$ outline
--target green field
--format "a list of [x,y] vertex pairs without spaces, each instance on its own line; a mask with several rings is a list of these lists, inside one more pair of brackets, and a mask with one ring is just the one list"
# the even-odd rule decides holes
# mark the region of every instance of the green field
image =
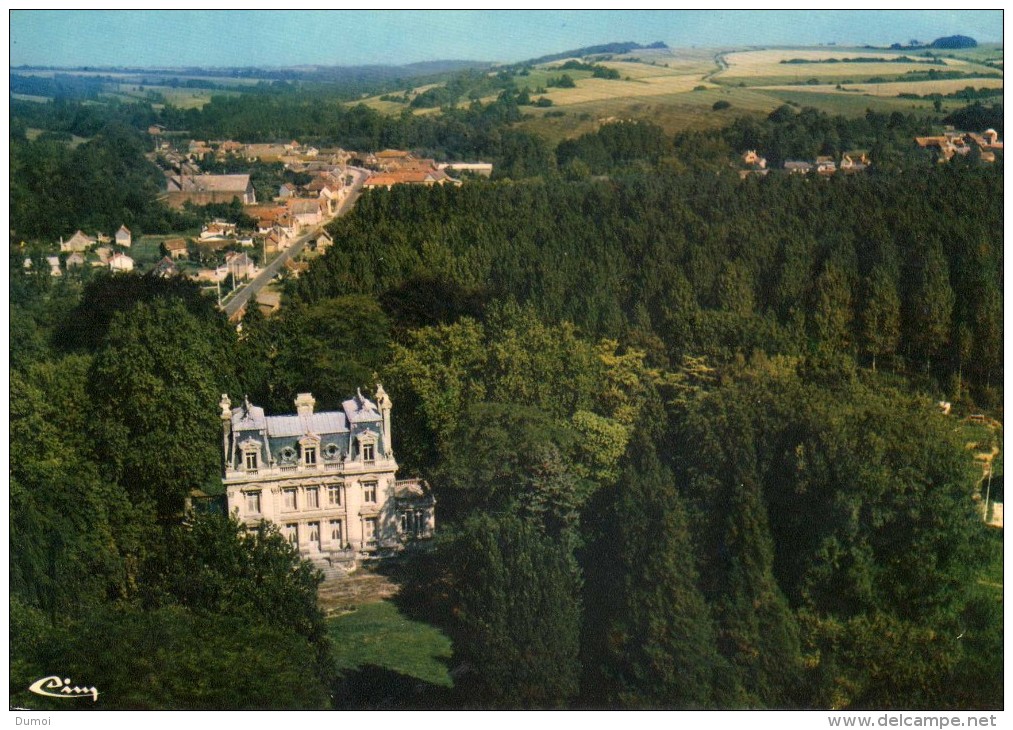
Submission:
[[[868,111],[914,113],[939,118],[966,104],[959,99],[944,100],[942,110],[937,113],[931,100],[899,98],[901,92],[924,94],[953,92],[969,86],[1002,86],[1002,78],[976,78],[865,85],[858,88],[836,88],[837,81],[851,81],[853,87],[872,75],[885,79],[902,79],[906,71],[932,69],[993,74],[998,70],[980,65],[983,61],[1002,59],[1002,47],[993,45],[970,54],[943,54],[946,66],[937,66],[909,51],[912,62],[881,62],[781,64],[781,59],[804,58],[816,59],[857,57],[887,58],[905,53],[883,49],[816,48],[740,49],[673,49],[640,51],[606,60],[587,59],[621,72],[620,80],[594,79],[588,71],[566,71],[576,82],[576,89],[547,88],[543,95],[553,102],[552,107],[522,107],[521,129],[543,137],[551,144],[595,130],[603,124],[621,119],[648,119],[670,133],[719,127],[738,115],[765,115],[784,103],[815,107],[830,114],[859,117]],[[513,78],[518,88],[536,89],[561,72],[562,60],[534,67],[527,75]],[[371,97],[367,104],[383,113],[400,114],[406,106]],[[732,106],[719,112],[711,108],[716,101],[726,101]],[[818,78],[821,83],[814,87],[803,82]],[[495,94],[482,99],[483,103],[494,102]]]
[[128,254],[134,259],[136,265],[140,268],[145,269],[151,267],[162,258],[160,246],[165,239],[176,236],[143,236],[133,242]]
[[350,670],[369,665],[376,666],[440,686],[452,688],[453,682],[448,672],[448,665],[451,654],[451,641],[439,630],[427,624],[407,618],[389,601],[381,601],[360,606],[351,613],[328,620],[329,634],[333,642],[335,663],[339,671]]
[[[71,135],[70,141],[66,143],[69,148],[73,149],[86,142],[89,141],[89,138],[82,137],[75,135]],[[44,130],[35,128],[26,128],[26,137],[30,140],[37,140],[44,132]]]
[[[801,90],[764,90],[773,98],[803,106],[815,107],[829,114],[836,114],[844,116],[862,116],[868,109],[882,113],[898,112],[936,115],[932,100],[920,100],[901,98],[894,96],[879,96],[857,93],[837,93],[833,94]],[[948,108],[960,108],[966,103],[956,100],[949,100],[944,107],[944,114]]]

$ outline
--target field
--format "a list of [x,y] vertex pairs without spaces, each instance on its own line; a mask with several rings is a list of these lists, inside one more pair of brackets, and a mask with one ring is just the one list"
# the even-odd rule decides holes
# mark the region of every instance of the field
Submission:
[[[597,129],[601,124],[616,120],[636,118],[649,119],[670,133],[721,126],[740,114],[765,115],[785,102],[816,107],[828,113],[859,117],[867,111],[917,113],[939,118],[965,103],[959,100],[944,100],[942,111],[936,111],[931,100],[899,98],[899,94],[948,94],[968,88],[1003,88],[997,69],[984,66],[983,62],[1002,62],[1002,47],[995,45],[961,51],[940,51],[944,64],[934,64],[916,55],[919,51],[900,52],[881,49],[830,48],[728,49],[649,49],[600,60],[594,58],[584,59],[619,71],[620,80],[596,79],[587,71],[565,70],[575,80],[576,88],[546,88],[545,93],[532,93],[533,98],[545,97],[552,101],[552,107],[522,107],[524,118],[519,128],[545,137],[550,144]],[[515,86],[533,91],[563,73],[561,60],[533,67],[527,74],[514,76]],[[894,58],[906,54],[912,61],[781,64],[780,60],[795,59]],[[931,69],[979,75],[958,79],[902,81],[908,71],[926,73]],[[373,97],[365,102],[383,113],[400,114],[407,106]],[[727,101],[731,107],[716,112],[712,105],[718,101]],[[881,83],[866,83],[867,78],[883,78]],[[480,99],[484,103],[493,102],[495,94]],[[431,109],[414,113],[437,113]]]
[[[88,141],[88,138],[81,137],[76,135],[71,135],[71,139],[66,145],[72,149]],[[43,134],[44,130],[35,128],[28,128],[26,131],[26,137],[30,140],[35,140]]]
[[[869,109],[881,113],[890,113],[896,111],[903,113],[915,113],[931,116],[940,116],[934,110],[932,101],[900,98],[896,96],[879,96],[854,93],[821,93],[813,90],[809,87],[787,87],[782,89],[763,90],[772,97],[782,102],[818,108],[826,113],[847,116],[861,116]],[[963,106],[964,102],[949,99],[944,105],[940,114],[947,113],[953,108]]]
[[454,686],[447,670],[451,652],[451,642],[441,631],[427,624],[412,620],[404,616],[395,605],[386,600],[359,606],[351,613],[328,620],[329,633],[334,645],[334,654],[337,670],[345,672],[368,666],[376,667],[444,687]]
[[[898,79],[910,72],[926,73],[933,69],[940,72],[955,71],[972,74],[979,73],[996,73],[991,69],[962,59],[946,58],[943,66],[928,63],[912,53],[893,52],[870,49],[849,50],[839,49],[814,50],[808,49],[772,49],[730,53],[723,56],[727,68],[714,75],[714,80],[726,84],[744,84],[748,86],[766,86],[778,84],[804,83],[812,79],[825,83],[859,83],[870,78]],[[914,62],[883,61],[877,62],[815,63],[825,59],[872,58],[892,59],[908,55]],[[806,59],[814,63],[781,63],[793,59]]]
[[[842,85],[843,89],[838,89],[836,85],[826,84],[805,86],[806,91],[827,94],[857,93],[883,97],[895,97],[903,93],[926,95],[934,93],[948,94],[960,91],[970,86],[977,89],[986,88],[1003,88],[1003,78],[965,78],[928,81],[905,82],[901,81],[871,84],[855,83]],[[798,90],[800,86],[788,85],[772,85],[759,87],[766,90]]]
[[160,247],[163,241],[174,236],[143,236],[134,241],[128,253],[134,260],[136,265],[140,268],[146,269],[152,266],[162,259],[162,255]]
[[[932,52],[943,59],[943,65],[928,63],[923,49],[907,51],[845,47],[742,49],[643,49],[626,54],[584,59],[619,71],[620,80],[594,78],[589,70],[561,69],[565,59],[539,65],[513,77],[517,89],[529,88],[533,100],[544,96],[552,102],[552,107],[523,106],[521,128],[544,136],[551,143],[597,129],[601,124],[620,119],[641,118],[651,120],[670,133],[721,126],[740,114],[765,115],[785,102],[850,116],[863,115],[867,111],[917,113],[938,119],[965,103],[959,99],[944,100],[941,111],[934,110],[932,101],[899,98],[899,94],[948,94],[968,88],[1001,88],[1002,45],[990,44],[971,49]],[[74,72],[83,75],[100,75],[113,79],[107,98],[146,100],[150,92],[160,94],[168,104],[183,108],[200,108],[214,95],[243,93],[237,90],[223,91],[142,84],[145,75],[153,81],[171,75],[171,71],[153,69],[149,72]],[[379,95],[356,100],[384,114],[399,115],[407,109],[418,115],[439,115],[439,108],[413,109],[407,104],[382,100]],[[780,63],[792,59],[896,58],[906,54],[912,61],[894,62]],[[967,78],[903,81],[909,70],[925,74],[931,70],[967,73]],[[258,80],[206,76],[200,78],[233,86],[255,84]],[[547,87],[548,81],[565,73],[575,80],[576,88]],[[716,101],[726,101],[732,106],[716,112],[712,107]],[[53,71],[16,71],[23,74],[52,75]],[[435,86],[428,83],[412,90],[417,94]],[[480,101],[491,104],[498,94],[489,94]],[[458,105],[465,108],[472,102],[463,98]],[[884,79],[876,83],[867,83],[870,78]]]

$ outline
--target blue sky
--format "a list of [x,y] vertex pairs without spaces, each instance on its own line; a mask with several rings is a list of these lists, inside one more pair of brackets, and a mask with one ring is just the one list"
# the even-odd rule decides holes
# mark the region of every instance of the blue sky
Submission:
[[697,11],[238,11],[45,11],[13,10],[10,15],[10,65],[101,66],[236,66],[397,64],[440,59],[461,59],[511,62],[582,46],[612,41],[665,42],[674,47],[746,45],[886,44],[917,39],[923,41],[959,33],[986,42],[1002,41],[1002,11],[741,11],[719,10]]

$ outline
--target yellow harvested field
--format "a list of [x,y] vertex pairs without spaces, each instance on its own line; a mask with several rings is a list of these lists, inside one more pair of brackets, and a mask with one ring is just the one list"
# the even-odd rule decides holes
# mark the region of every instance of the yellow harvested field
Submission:
[[694,75],[699,77],[718,68],[712,53],[705,59],[697,59],[675,58],[657,59],[654,64],[649,64],[626,61],[603,61],[598,63],[603,66],[616,69],[624,78],[628,76],[634,79],[656,76],[673,75]]
[[566,89],[551,88],[547,95],[556,107],[606,100],[638,98],[664,95],[691,91],[702,82],[698,76],[670,75],[644,78],[634,81],[594,79],[586,79],[579,82],[576,88]]
[[[729,67],[715,76],[721,80],[794,76],[809,78],[832,77],[862,77],[905,74],[910,71],[927,71],[931,69],[945,69],[941,65],[918,62],[889,62],[815,63],[791,64],[780,61],[798,58],[815,61],[833,58],[839,59],[865,57],[870,58],[897,58],[905,54],[885,52],[877,49],[870,49],[860,52],[827,49],[826,51],[780,49],[772,50],[737,52],[725,55],[724,59]],[[947,70],[966,70],[976,67],[961,59],[943,58]]]
[[781,91],[800,91],[833,94],[845,94],[852,92],[878,96],[894,96],[904,93],[911,93],[925,95],[934,93],[947,94],[963,90],[969,86],[976,88],[1003,88],[1003,78],[965,78],[911,82],[891,82],[875,84],[845,84],[842,91],[832,84],[812,85],[777,85],[752,87],[758,89]]

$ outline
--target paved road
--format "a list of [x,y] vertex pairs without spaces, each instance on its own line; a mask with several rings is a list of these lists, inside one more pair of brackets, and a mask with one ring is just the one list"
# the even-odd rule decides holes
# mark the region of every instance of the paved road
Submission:
[[[308,241],[315,238],[327,223],[313,228],[298,238],[289,248],[282,252],[250,282],[242,288],[224,305],[223,310],[232,321],[251,299],[255,300],[256,294],[280,272],[287,261],[299,255]],[[344,201],[340,204],[335,217],[343,215],[353,206],[361,191],[362,185],[368,175],[367,171],[356,168],[347,168],[347,173],[354,176],[353,184]]]

